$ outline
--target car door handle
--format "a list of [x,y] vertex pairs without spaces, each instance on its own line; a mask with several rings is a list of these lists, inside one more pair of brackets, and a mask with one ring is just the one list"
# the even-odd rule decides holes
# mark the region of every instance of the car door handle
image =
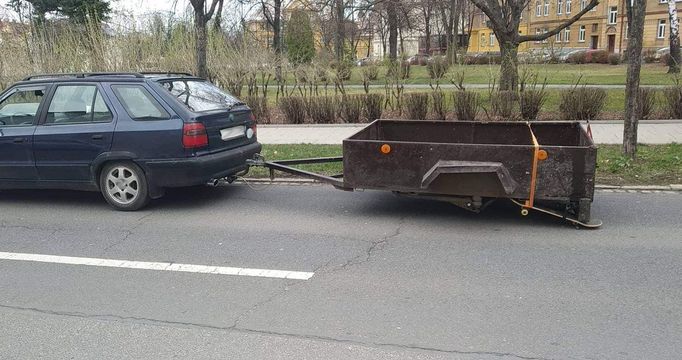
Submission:
[[18,138],[14,138],[13,141],[15,143],[22,143],[26,140],[25,138],[17,137]]
[[99,134],[95,134],[97,135],[92,135],[91,139],[92,138],[94,140],[101,140],[103,139],[103,135]]

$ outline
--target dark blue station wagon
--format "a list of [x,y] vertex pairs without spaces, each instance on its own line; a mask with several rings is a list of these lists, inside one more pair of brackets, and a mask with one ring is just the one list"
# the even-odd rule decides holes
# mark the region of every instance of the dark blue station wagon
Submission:
[[86,73],[31,76],[15,84],[0,94],[0,189],[67,189],[100,191],[109,204],[119,210],[136,210],[146,205],[150,200],[163,196],[165,188],[199,185],[234,176],[248,170],[247,160],[260,151],[261,146],[256,139],[256,123],[251,111],[244,103],[205,80],[188,74],[164,73]]

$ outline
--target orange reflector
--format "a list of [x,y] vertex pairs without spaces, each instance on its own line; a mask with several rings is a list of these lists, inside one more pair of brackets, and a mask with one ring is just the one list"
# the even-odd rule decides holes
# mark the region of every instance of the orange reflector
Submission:
[[538,160],[546,160],[548,158],[548,154],[546,150],[539,150],[538,153]]
[[391,151],[391,146],[387,144],[383,144],[380,149],[381,153],[386,154],[390,153]]

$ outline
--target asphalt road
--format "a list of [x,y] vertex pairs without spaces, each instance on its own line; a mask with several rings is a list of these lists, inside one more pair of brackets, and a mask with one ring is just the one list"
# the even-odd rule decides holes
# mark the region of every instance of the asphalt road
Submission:
[[680,359],[682,347],[682,194],[598,193],[592,213],[605,223],[600,230],[580,230],[538,214],[523,218],[510,205],[500,204],[479,215],[467,213],[448,204],[401,198],[382,192],[347,193],[322,186],[272,186],[259,192],[241,184],[225,187],[173,191],[141,212],[127,213],[111,211],[98,194],[56,191],[32,192],[0,192],[0,252],[37,254],[315,272],[308,280],[176,272],[7,260],[0,260],[0,359],[69,358],[346,359]]

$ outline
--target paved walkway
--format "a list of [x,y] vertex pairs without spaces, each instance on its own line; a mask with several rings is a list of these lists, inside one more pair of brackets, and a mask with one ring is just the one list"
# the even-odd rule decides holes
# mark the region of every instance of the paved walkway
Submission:
[[[258,138],[261,143],[268,144],[298,144],[302,143],[319,144],[340,144],[343,140],[361,129],[365,125],[359,124],[337,124],[333,125],[260,125],[258,129]],[[682,143],[682,120],[661,120],[659,121],[648,121],[639,125],[639,142],[649,144]],[[616,121],[591,122],[591,125],[594,139],[597,144],[622,144],[623,123]]]

